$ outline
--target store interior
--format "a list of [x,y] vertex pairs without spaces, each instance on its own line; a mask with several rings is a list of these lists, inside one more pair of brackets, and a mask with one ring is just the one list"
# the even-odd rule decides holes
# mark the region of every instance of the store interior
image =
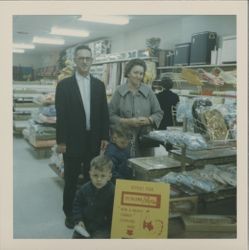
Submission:
[[[169,76],[174,82],[172,91],[178,94],[180,101],[172,111],[174,124],[165,131],[152,131],[149,138],[155,148],[155,157],[129,159],[129,166],[133,171],[135,180],[171,183],[172,187],[169,206],[168,234],[162,238],[236,238],[236,186],[236,82],[236,15],[131,15],[121,20],[123,24],[102,23],[98,21],[80,20],[80,16],[14,15],[13,20],[13,187],[13,239],[70,239],[73,231],[65,227],[62,208],[63,176],[63,164],[62,155],[57,153],[55,135],[56,111],[54,107],[55,90],[59,81],[73,74],[74,70],[73,53],[76,46],[83,44],[87,45],[92,49],[94,60],[90,73],[105,83],[108,102],[118,85],[124,84],[126,80],[122,73],[126,62],[134,58],[141,58],[146,62],[147,68],[144,81],[157,93],[161,91],[160,82],[163,76]],[[54,27],[84,31],[88,36],[51,34]],[[55,38],[59,44],[46,44],[33,40],[36,37]],[[185,177],[192,178],[190,183],[179,182]],[[165,145],[169,142],[173,145],[173,149],[167,151]],[[198,37],[200,44],[194,47]],[[202,61],[200,54],[205,54]]]

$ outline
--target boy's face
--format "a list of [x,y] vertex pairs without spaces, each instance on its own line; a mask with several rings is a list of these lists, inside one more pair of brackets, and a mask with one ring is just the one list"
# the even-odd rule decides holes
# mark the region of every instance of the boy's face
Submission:
[[129,140],[126,138],[117,136],[117,135],[115,132],[112,137],[112,139],[113,143],[117,145],[120,149],[124,149],[127,148],[128,144],[129,144]]
[[105,170],[101,171],[94,168],[92,168],[89,172],[91,181],[94,186],[98,189],[100,189],[105,186],[107,182],[111,179],[112,175],[111,171],[109,170]]

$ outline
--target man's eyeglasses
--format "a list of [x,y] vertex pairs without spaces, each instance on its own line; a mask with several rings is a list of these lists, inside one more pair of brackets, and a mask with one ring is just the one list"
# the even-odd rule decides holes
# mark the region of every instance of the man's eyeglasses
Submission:
[[76,57],[76,60],[81,61],[81,62],[86,61],[88,63],[92,61],[92,57]]

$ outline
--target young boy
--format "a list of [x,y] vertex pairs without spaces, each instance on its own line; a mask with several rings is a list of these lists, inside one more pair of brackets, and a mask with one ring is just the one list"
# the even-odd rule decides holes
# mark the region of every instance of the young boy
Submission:
[[113,163],[112,180],[115,185],[116,179],[131,179],[132,177],[132,173],[131,169],[128,168],[127,163],[129,156],[130,158],[128,144],[129,146],[130,136],[131,136],[127,127],[118,123],[118,124],[115,125],[111,127],[111,141],[108,145],[105,151],[105,155],[109,156],[111,159]]
[[83,185],[76,194],[73,205],[73,216],[75,224],[73,236],[72,238],[110,238],[110,233],[112,217],[112,213],[114,194],[114,185],[110,180],[112,176],[112,168],[113,164],[110,158],[104,155],[101,155],[96,157],[91,161],[89,174],[90,176],[90,181]]

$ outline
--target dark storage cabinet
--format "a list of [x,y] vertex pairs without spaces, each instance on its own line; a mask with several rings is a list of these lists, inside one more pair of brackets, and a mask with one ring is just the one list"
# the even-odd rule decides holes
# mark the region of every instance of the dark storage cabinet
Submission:
[[193,34],[191,38],[191,42],[190,59],[190,65],[195,65],[210,64],[211,60],[211,51],[215,48],[217,40],[217,34],[214,32],[205,31],[207,32],[202,32]]
[[191,43],[182,43],[180,44],[176,44],[175,46],[175,50],[174,65],[189,65],[190,59],[190,53]]

